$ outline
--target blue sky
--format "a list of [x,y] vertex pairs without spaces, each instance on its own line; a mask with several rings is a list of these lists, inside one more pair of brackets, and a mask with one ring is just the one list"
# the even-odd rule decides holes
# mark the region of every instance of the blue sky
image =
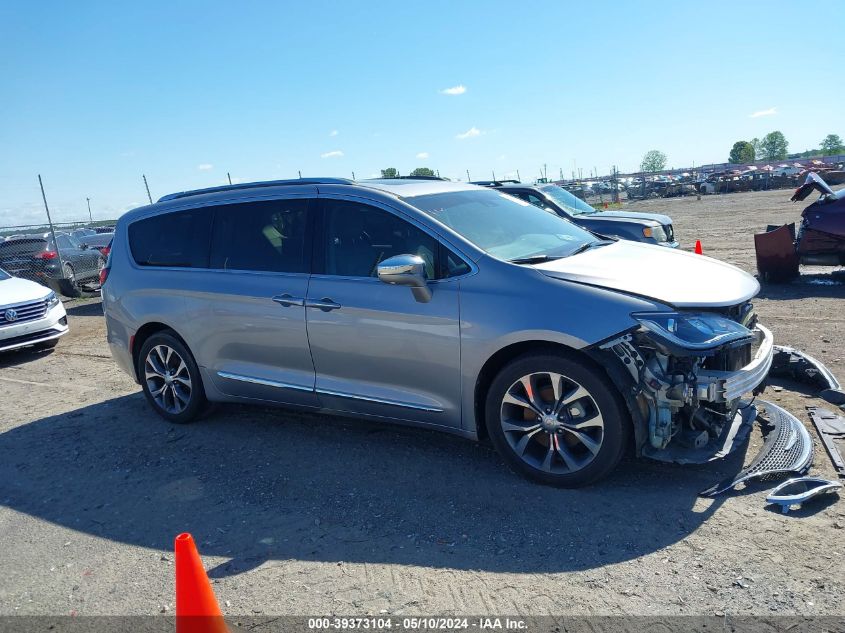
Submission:
[[[169,192],[225,183],[227,171],[242,181],[317,175],[369,177],[388,165],[406,173],[417,166],[428,166],[451,178],[503,176],[519,170],[523,179],[536,177],[545,162],[550,176],[576,169],[606,173],[612,163],[633,171],[647,149],[661,149],[674,167],[725,160],[733,142],[781,129],[794,152],[817,146],[828,132],[845,136],[844,54],[836,31],[845,21],[845,2],[741,2],[394,2],[68,2],[4,2],[0,9],[0,225],[43,221],[37,174],[43,175],[55,221],[86,218],[85,198],[90,196],[95,218],[111,218],[146,201],[141,174],[147,174],[154,199]],[[462,95],[441,92],[462,85]]]

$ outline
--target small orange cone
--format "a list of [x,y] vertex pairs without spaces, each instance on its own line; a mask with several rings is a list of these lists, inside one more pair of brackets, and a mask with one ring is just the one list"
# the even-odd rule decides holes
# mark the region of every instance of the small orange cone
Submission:
[[229,633],[191,534],[183,533],[176,536],[175,543],[176,629],[177,633]]
[[702,255],[703,253],[702,245],[700,240],[696,240],[695,249],[694,251],[696,255],[697,254]]
[[608,209],[608,203],[606,202],[603,203],[604,209]]

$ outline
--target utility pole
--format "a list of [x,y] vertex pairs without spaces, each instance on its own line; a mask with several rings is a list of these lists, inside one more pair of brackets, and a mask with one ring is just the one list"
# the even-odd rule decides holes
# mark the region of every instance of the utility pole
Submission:
[[547,166],[544,162],[543,169],[544,175],[544,179],[548,182]]
[[145,174],[142,174],[143,179],[150,204],[152,204],[152,200],[149,187],[148,184]]
[[230,185],[232,185],[232,180],[229,172],[227,172],[227,176],[229,184]]
[[46,198],[43,182],[40,174],[39,173],[38,178],[47,216],[53,243],[55,247],[57,256],[58,258],[62,276],[64,275],[64,265],[61,250],[58,246],[50,213]]
[[493,177],[493,181],[496,181],[495,170],[491,170],[492,172]]
[[89,216],[89,220],[92,224],[93,223],[92,212],[91,214],[90,198],[88,197],[86,197],[87,204],[88,208]]
[[467,182],[470,182],[471,178],[470,179],[470,174],[468,168],[466,171],[467,177]]
[[354,171],[350,172],[352,173],[352,180],[354,181],[356,180],[355,173]]
[[517,177],[517,181],[518,179],[521,183],[521,179],[518,168],[516,171]]
[[298,172],[299,179],[302,179],[301,172],[299,169]]

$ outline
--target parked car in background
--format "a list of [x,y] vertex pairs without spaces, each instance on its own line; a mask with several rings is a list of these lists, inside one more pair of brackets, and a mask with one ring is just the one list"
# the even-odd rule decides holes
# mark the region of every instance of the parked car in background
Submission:
[[[692,452],[725,450],[725,437],[733,432],[741,395],[761,391],[773,354],[772,334],[757,322],[750,299],[760,290],[756,279],[735,267],[700,255],[623,240],[601,240],[575,224],[497,189],[446,181],[301,179],[240,185],[173,194],[120,217],[102,287],[108,342],[117,364],[141,384],[150,408],[173,423],[197,420],[209,402],[268,403],[423,426],[473,438],[488,437],[511,467],[540,482],[563,486],[585,485],[610,473],[630,444],[638,454],[667,454],[682,461]],[[313,433],[331,432],[330,420],[318,420]]]
[[77,239],[81,239],[81,238],[94,235],[98,232],[93,229],[85,228],[75,229],[69,233]]
[[31,346],[41,349],[52,348],[68,330],[66,312],[56,293],[32,281],[14,277],[0,268],[0,352]]
[[13,276],[29,279],[57,289],[60,280],[66,279],[72,288],[78,290],[80,286],[94,283],[98,280],[99,272],[105,264],[106,258],[98,249],[85,247],[75,238],[63,232],[55,232],[55,241],[50,233],[27,235],[10,238],[0,245],[0,266]]
[[550,211],[588,230],[604,236],[677,248],[679,244],[674,237],[674,232],[671,218],[665,215],[640,212],[610,211],[599,211],[563,188],[553,184],[535,185],[509,184],[495,187],[496,189],[517,197],[539,207]]
[[95,234],[79,239],[81,245],[90,249],[97,249],[105,257],[109,256],[110,246],[114,233],[93,233]]
[[110,226],[101,226],[95,227],[95,231],[98,233],[113,233],[115,229],[116,228],[112,225],[108,225]]

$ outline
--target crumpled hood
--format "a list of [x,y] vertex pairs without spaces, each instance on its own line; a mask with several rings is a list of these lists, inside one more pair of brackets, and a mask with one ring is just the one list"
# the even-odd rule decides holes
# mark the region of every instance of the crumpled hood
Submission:
[[649,244],[621,240],[609,245],[596,247],[579,254],[535,265],[538,270],[551,277],[620,291],[652,299],[677,307],[719,307],[739,304],[756,295],[760,287],[754,277],[736,267],[712,258]]
[[662,214],[639,212],[623,211],[600,211],[597,213],[586,217],[599,220],[606,219],[611,220],[615,219],[622,220],[650,220],[658,223],[662,225],[669,225],[673,223],[670,217]]

